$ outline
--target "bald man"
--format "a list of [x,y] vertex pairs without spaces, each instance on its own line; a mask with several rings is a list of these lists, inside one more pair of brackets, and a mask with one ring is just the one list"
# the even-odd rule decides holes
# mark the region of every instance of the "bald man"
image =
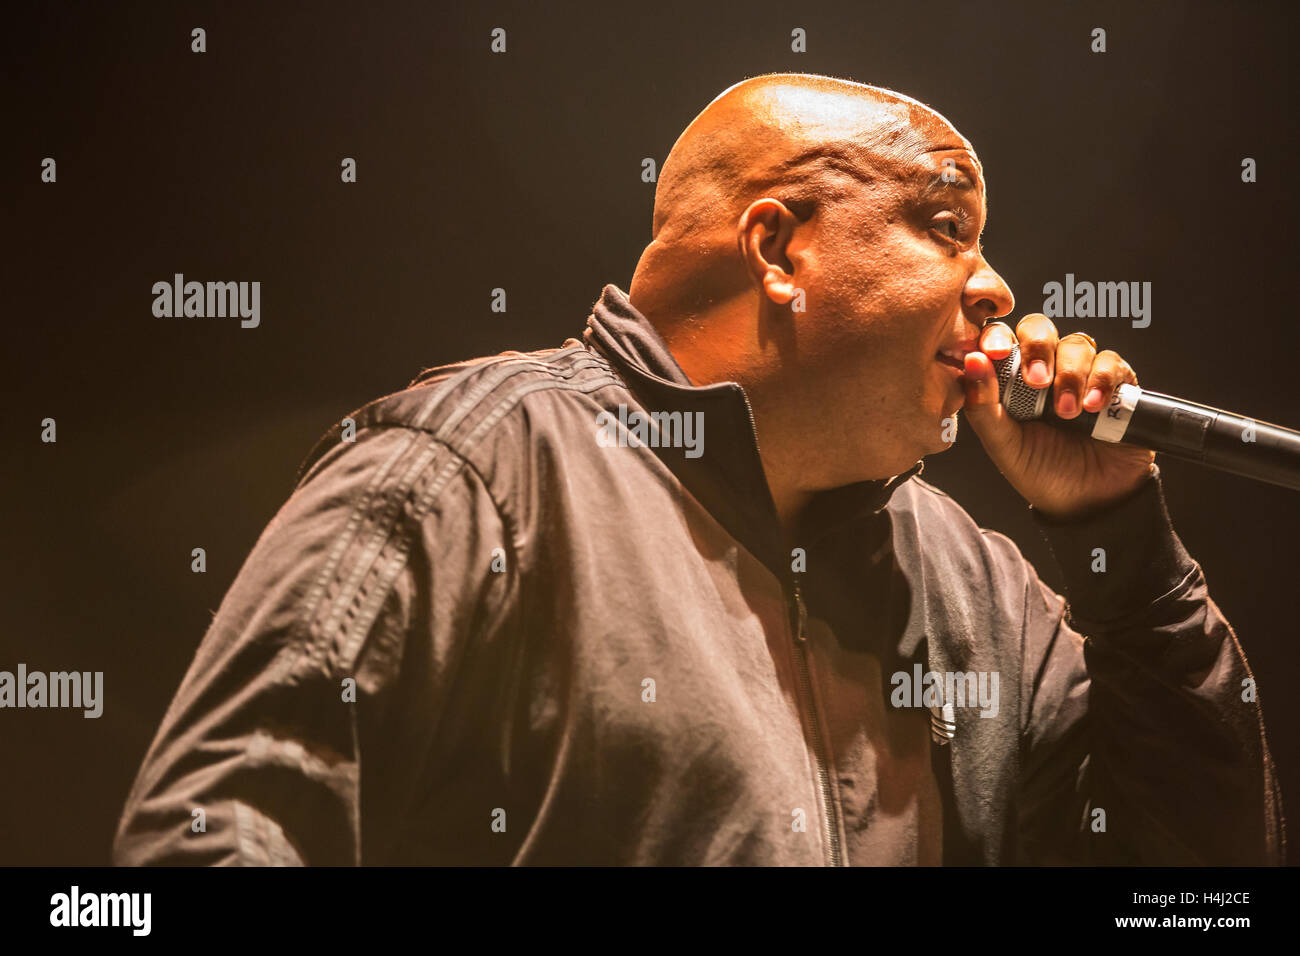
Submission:
[[[435,369],[353,414],[355,435],[336,426],[308,456],[298,488],[253,548],[201,645],[131,790],[114,849],[119,863],[362,864],[1265,864],[1283,860],[1282,807],[1253,680],[1237,640],[1169,522],[1152,453],[1013,422],[999,406],[991,363],[1019,343],[1034,387],[1053,385],[1062,417],[1100,409],[1134,370],[1118,355],[1036,313],[1008,326],[1015,301],[979,246],[987,209],[983,171],[971,144],[931,108],[889,91],[825,77],[781,74],[747,80],[722,93],[681,134],[658,179],[651,236],[627,293],[607,285],[582,337],[542,353],[510,353]],[[920,479],[921,460],[954,442],[959,409],[1049,539],[1066,578],[1066,598],[1048,589],[1006,536],[978,528],[955,500]]]

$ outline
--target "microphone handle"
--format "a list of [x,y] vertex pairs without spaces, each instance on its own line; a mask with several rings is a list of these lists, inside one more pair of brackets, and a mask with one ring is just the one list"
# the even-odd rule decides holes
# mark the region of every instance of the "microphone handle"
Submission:
[[1064,420],[1055,415],[1053,389],[1049,387],[1040,411],[1035,417],[1028,408],[1038,402],[1020,373],[1017,348],[1011,356],[994,364],[1003,376],[1003,400],[1020,420],[1037,420],[1065,430],[1103,440],[1118,441],[1153,450],[1161,454],[1295,490],[1300,490],[1300,432],[1226,411],[1125,384],[1115,391],[1110,406],[1098,413],[1082,411],[1074,419]]
[[[1185,461],[1300,491],[1300,432],[1169,395],[1143,388],[1140,392],[1120,441]],[[1091,437],[1100,412],[1081,412],[1073,419],[1059,418],[1053,408],[1054,397],[1049,395],[1040,422]]]

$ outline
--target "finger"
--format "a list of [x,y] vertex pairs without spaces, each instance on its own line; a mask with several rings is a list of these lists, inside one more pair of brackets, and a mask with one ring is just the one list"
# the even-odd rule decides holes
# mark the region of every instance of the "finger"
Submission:
[[1072,419],[1079,414],[1085,386],[1096,356],[1095,345],[1086,337],[1077,333],[1072,333],[1059,340],[1058,344],[1053,388],[1056,414],[1063,419]]
[[1000,402],[997,378],[991,359],[984,353],[976,351],[966,354],[963,383],[966,394],[965,415],[975,429],[986,449],[996,462],[1013,459],[1020,438],[1019,424],[1012,419]]
[[1024,380],[1034,388],[1042,388],[1051,385],[1058,343],[1058,334],[1055,326],[1048,317],[1040,313],[1025,316],[1016,327],[1022,357],[1021,362]]
[[1097,354],[1089,374],[1083,401],[1083,409],[1090,412],[1097,412],[1106,406],[1116,388],[1125,383],[1137,384],[1136,375],[1126,361],[1114,351],[1106,350]]
[[988,355],[977,350],[966,354],[964,364],[964,375],[963,382],[966,393],[966,406],[968,410],[977,406],[1000,406],[1000,394],[996,375],[993,370],[992,362]]
[[1007,357],[1018,342],[1014,332],[1005,322],[995,321],[985,325],[980,336],[979,347],[990,359],[999,360]]

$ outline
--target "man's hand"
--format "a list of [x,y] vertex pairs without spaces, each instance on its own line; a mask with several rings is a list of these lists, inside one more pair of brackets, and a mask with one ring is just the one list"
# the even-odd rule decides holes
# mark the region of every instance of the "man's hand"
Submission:
[[1073,419],[1082,411],[1095,412],[1105,408],[1118,385],[1138,382],[1133,369],[1114,351],[1097,352],[1093,343],[1080,332],[1060,337],[1052,321],[1042,313],[1023,317],[1014,332],[1003,322],[989,323],[980,334],[980,349],[965,356],[966,415],[991,459],[1008,480],[1032,506],[1051,518],[1071,518],[1106,506],[1134,492],[1150,475],[1155,452],[1125,444],[1101,442],[1038,422],[1020,423],[1011,418],[999,401],[997,379],[991,361],[1007,357],[1018,338],[1024,380],[1034,388],[1054,387],[1055,412],[1062,418]]

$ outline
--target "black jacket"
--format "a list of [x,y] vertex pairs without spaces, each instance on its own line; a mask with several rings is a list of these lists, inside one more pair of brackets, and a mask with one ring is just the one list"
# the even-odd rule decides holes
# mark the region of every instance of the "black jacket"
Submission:
[[[1156,469],[1144,488],[1098,517],[1043,527],[1064,572],[1069,603],[1045,586],[1008,537],[978,528],[956,501],[910,472],[821,494],[793,540],[782,534],[759,462],[747,400],[737,384],[692,387],[648,322],[610,285],[594,309],[584,338],[538,354],[510,353],[429,371],[406,389],[367,405],[317,444],[296,491],[263,533],[229,591],[150,749],[127,803],[114,849],[118,863],[786,864],[1023,863],[1257,864],[1283,862],[1283,814],[1258,700],[1243,691],[1251,674],[1232,630],[1208,595],[1203,575],[1170,528]],[[923,694],[926,671],[950,676],[941,699]],[[1095,548],[1105,549],[1106,571],[1093,572]]]

